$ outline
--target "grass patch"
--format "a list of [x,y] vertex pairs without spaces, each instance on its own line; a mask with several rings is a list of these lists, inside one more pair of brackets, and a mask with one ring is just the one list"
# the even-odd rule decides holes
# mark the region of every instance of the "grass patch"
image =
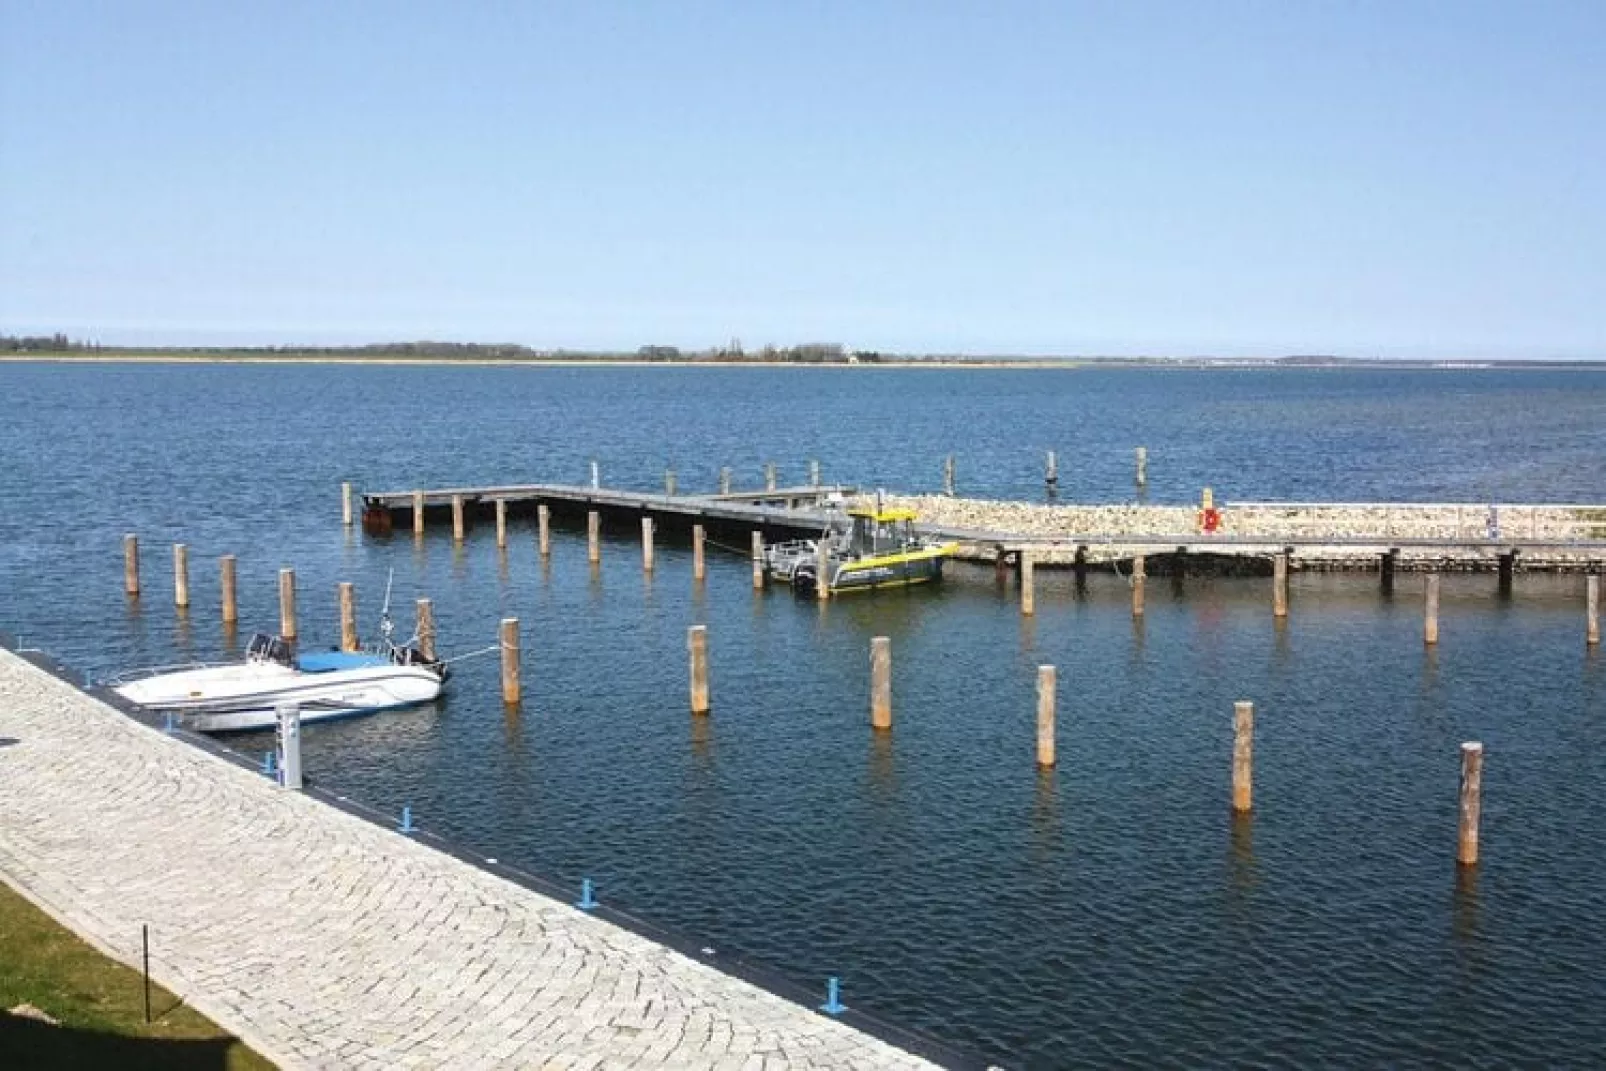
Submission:
[[[273,1065],[155,983],[151,989],[152,1023],[145,1023],[142,974],[109,959],[0,882],[0,1067],[35,1068],[168,1068],[227,1071],[271,1071]],[[5,1010],[29,1003],[59,1022],[58,1026],[6,1014]]]

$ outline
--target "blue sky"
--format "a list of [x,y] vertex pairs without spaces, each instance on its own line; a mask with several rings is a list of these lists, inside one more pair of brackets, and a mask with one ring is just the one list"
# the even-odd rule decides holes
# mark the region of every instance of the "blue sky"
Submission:
[[428,337],[587,348],[824,340],[901,352],[1606,357],[1606,3],[1343,2],[876,3],[187,3],[0,0],[0,331],[54,331],[124,343],[338,343]]

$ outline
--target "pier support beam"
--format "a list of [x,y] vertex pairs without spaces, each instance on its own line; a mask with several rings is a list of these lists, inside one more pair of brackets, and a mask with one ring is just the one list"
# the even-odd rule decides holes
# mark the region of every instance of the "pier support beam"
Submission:
[[140,593],[140,583],[138,541],[137,535],[128,532],[123,538],[124,560],[124,589],[127,596],[137,597]]
[[1073,563],[1075,585],[1079,595],[1085,592],[1087,577],[1087,547],[1083,545],[1078,545],[1075,551]]
[[537,508],[538,524],[538,549],[541,556],[546,557],[550,555],[551,546],[550,535],[550,507],[545,503],[540,503]]
[[1461,769],[1460,782],[1457,863],[1463,866],[1477,865],[1479,856],[1479,831],[1481,812],[1481,773],[1483,762],[1483,745],[1479,742],[1466,742],[1461,745]]
[[431,598],[423,597],[416,600],[416,631],[420,653],[427,661],[434,661],[436,657],[436,629]]
[[293,641],[297,638],[296,623],[296,590],[294,569],[286,567],[279,570],[280,635],[287,640]]
[[1379,560],[1381,593],[1386,596],[1392,596],[1394,592],[1395,574],[1398,555],[1397,547],[1382,554]]
[[496,544],[499,549],[507,549],[507,500],[498,498],[495,503],[496,537]]
[[1514,549],[1500,555],[1498,559],[1498,596],[1504,599],[1509,599],[1512,595],[1514,567],[1517,553]]
[[341,486],[342,500],[342,522],[344,527],[349,528],[353,526],[352,486],[350,482],[342,482]]
[[1586,576],[1586,643],[1590,646],[1597,646],[1600,642],[1600,625],[1599,616],[1600,594],[1600,577],[1597,573]]
[[1289,555],[1286,550],[1275,555],[1273,565],[1274,569],[1273,584],[1273,610],[1275,618],[1286,618],[1288,614],[1288,577]]
[[752,580],[754,590],[761,591],[765,588],[765,576],[762,532],[755,529],[751,534]]
[[340,644],[342,651],[355,652],[360,646],[357,627],[354,586],[352,582],[339,582],[338,589],[341,639]]
[[690,702],[691,712],[696,715],[707,715],[710,710],[710,697],[708,671],[707,627],[703,624],[688,628],[688,648],[690,664]]
[[1429,646],[1437,645],[1439,637],[1440,576],[1436,573],[1430,573],[1425,576],[1424,588],[1425,600],[1424,643]]
[[890,730],[892,723],[891,646],[890,637],[878,636],[872,639],[870,657],[871,679],[871,725],[874,730]]
[[412,498],[412,529],[415,536],[422,536],[424,532],[424,494],[420,491],[414,491]]
[[519,703],[521,699],[519,622],[517,618],[510,617],[502,619],[500,626],[501,674],[502,696],[505,703],[511,705]]
[[1133,617],[1143,617],[1145,610],[1146,567],[1144,555],[1136,555],[1132,561],[1131,588],[1132,612]]
[[1036,762],[1040,768],[1054,767],[1056,761],[1055,717],[1056,711],[1057,672],[1054,665],[1042,665],[1038,667],[1037,688],[1037,721]]
[[601,551],[600,538],[600,514],[597,510],[588,511],[587,520],[588,552],[588,561],[593,564],[599,563]]
[[451,501],[453,536],[454,541],[459,542],[463,541],[465,534],[464,500],[462,494],[452,494]]
[[188,608],[190,603],[189,594],[188,561],[187,545],[177,542],[173,547],[174,589],[174,601],[177,608],[183,610]]
[[652,517],[642,517],[641,522],[642,554],[642,565],[644,572],[649,574],[653,572],[655,567],[654,552],[654,523]]
[[1020,553],[1020,613],[1025,616],[1035,615],[1035,567],[1034,554],[1023,549]]
[[703,581],[706,575],[705,556],[705,543],[706,537],[705,526],[701,524],[695,524],[692,529],[693,571],[693,580],[699,582]]
[[1249,701],[1239,701],[1234,704],[1234,740],[1232,770],[1232,809],[1238,813],[1248,813],[1252,807],[1252,783],[1254,704]]
[[236,555],[222,555],[219,560],[219,569],[221,604],[221,620],[226,627],[233,627],[238,621],[236,582]]

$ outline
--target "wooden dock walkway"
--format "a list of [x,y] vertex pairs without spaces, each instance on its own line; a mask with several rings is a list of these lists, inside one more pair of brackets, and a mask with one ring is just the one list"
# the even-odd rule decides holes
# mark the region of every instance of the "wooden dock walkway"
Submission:
[[756,972],[710,948],[674,946],[644,934],[643,923],[603,907],[587,912],[532,885],[535,879],[416,831],[406,836],[383,819],[315,788],[295,792],[232,762],[210,741],[165,733],[148,718],[125,714],[10,650],[0,652],[0,877],[102,950],[125,963],[139,963],[142,925],[150,925],[151,974],[162,984],[284,1069],[450,1067],[803,1069],[985,1067],[929,1038],[845,1009],[838,1018],[814,1010],[820,999],[743,979]]

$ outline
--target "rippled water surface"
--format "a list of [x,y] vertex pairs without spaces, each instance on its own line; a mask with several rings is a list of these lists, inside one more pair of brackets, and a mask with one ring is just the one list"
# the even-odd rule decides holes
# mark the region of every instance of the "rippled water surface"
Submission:
[[[1294,575],[1292,619],[1274,628],[1264,578],[1151,580],[1147,619],[1135,627],[1118,577],[1041,577],[1037,619],[1024,622],[989,570],[958,568],[941,590],[815,605],[752,592],[744,559],[715,554],[699,588],[684,546],[660,547],[657,574],[644,579],[634,542],[611,541],[593,573],[580,534],[562,529],[546,564],[522,521],[503,555],[485,524],[457,549],[445,532],[371,540],[340,528],[338,482],[379,489],[583,478],[594,455],[610,484],[655,489],[671,464],[685,490],[712,487],[723,464],[751,486],[771,459],[795,482],[818,457],[828,477],[910,491],[938,486],[943,455],[957,454],[962,493],[1037,498],[1044,449],[1058,450],[1065,496],[1104,502],[1131,498],[1131,447],[1149,447],[1152,501],[1189,501],[1208,483],[1225,499],[1606,501],[1606,374],[1558,372],[951,371],[0,365],[0,626],[90,672],[234,651],[216,615],[216,556],[238,554],[243,631],[274,626],[278,567],[297,567],[306,643],[335,640],[335,583],[355,580],[366,626],[392,569],[403,623],[417,595],[433,597],[446,650],[483,648],[506,613],[523,621],[525,703],[503,708],[493,660],[467,661],[436,706],[308,730],[305,761],[320,782],[564,882],[593,877],[603,897],[812,983],[842,974],[848,999],[1016,1066],[1602,1065],[1606,1055],[1606,665],[1583,645],[1581,577],[1520,576],[1508,601],[1486,575],[1447,578],[1440,650],[1424,654],[1416,581],[1383,598],[1372,577]],[[1453,862],[1459,743],[1486,743],[1483,865],[1460,876]],[[1257,702],[1255,817],[1235,823],[1227,810],[1233,700]],[[1044,662],[1060,668],[1059,766],[1047,775],[1033,768],[1035,671]],[[879,739],[867,727],[868,642],[875,634],[894,640],[895,729]],[[703,721],[685,711],[685,629],[710,626],[715,713]],[[171,607],[168,543],[191,546],[194,607],[183,617]],[[143,537],[146,595],[130,605],[120,585],[122,532]]]

